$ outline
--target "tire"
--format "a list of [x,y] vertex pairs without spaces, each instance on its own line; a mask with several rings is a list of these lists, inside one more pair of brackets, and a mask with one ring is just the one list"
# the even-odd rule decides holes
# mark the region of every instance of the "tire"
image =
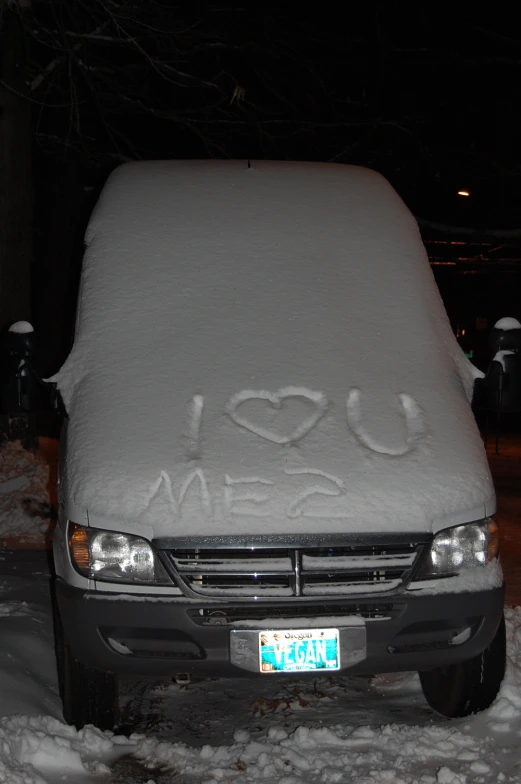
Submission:
[[66,639],[60,617],[55,604],[54,611],[54,620],[56,655],[60,696],[62,701],[64,722],[73,725],[79,730],[87,724],[93,724],[101,730],[113,730],[117,720],[118,692],[118,682],[114,673],[104,672],[84,666],[74,657]]
[[480,654],[466,661],[419,673],[423,693],[430,706],[439,713],[449,718],[464,717],[487,709],[496,698],[505,673],[506,657],[506,644],[505,621],[502,617],[494,638],[488,647]]

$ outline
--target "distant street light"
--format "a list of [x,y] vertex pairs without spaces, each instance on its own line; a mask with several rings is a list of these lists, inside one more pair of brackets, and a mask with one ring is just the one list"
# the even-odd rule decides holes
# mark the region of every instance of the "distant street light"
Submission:
[[470,192],[469,192],[465,190],[460,190],[457,192],[459,196],[468,197],[470,196]]

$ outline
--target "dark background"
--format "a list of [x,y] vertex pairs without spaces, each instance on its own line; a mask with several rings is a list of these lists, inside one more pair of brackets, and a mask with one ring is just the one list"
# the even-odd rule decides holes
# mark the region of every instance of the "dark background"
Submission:
[[[418,219],[440,290],[457,336],[479,365],[486,361],[486,333],[495,319],[506,315],[521,318],[521,167],[519,123],[521,40],[515,14],[502,4],[484,9],[424,2],[409,3],[317,4],[309,6],[267,2],[237,5],[172,3],[156,0],[114,1],[0,0],[0,309],[2,326],[19,318],[32,319],[42,340],[47,373],[58,368],[70,345],[85,226],[100,189],[111,169],[125,160],[156,158],[251,158],[332,161],[375,167],[389,179]],[[469,198],[456,195],[459,189],[469,190]]]

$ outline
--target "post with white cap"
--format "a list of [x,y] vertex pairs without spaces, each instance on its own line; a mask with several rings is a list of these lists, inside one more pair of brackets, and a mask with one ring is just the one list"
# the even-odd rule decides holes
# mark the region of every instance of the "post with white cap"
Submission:
[[496,414],[496,454],[498,450],[500,423],[502,414],[509,414],[521,412],[521,324],[516,318],[506,317],[496,322],[489,336],[489,345],[494,354],[481,385],[478,407]]
[[36,422],[37,417],[42,414],[48,414],[52,412],[53,387],[42,380],[37,370],[37,355],[34,329],[28,321],[18,321],[12,325],[3,336],[0,345],[0,408],[3,439],[14,440],[19,439],[27,446],[35,446],[38,428]]

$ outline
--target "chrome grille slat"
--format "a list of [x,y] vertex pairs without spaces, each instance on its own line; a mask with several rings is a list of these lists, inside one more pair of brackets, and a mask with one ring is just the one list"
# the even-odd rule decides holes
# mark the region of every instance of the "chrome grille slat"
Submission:
[[379,594],[395,590],[407,580],[421,549],[421,544],[412,543],[318,547],[289,548],[249,547],[213,548],[209,547],[169,549],[162,551],[165,563],[184,592],[192,597],[251,599],[265,597],[282,598],[293,597],[346,596],[350,594],[375,593]]
[[317,585],[306,585],[303,591],[303,596],[342,596],[360,593],[380,593],[389,591],[397,588],[402,583],[401,579],[393,580],[381,580],[375,583],[370,584],[361,582],[328,583],[324,583]]
[[228,573],[226,574],[261,572],[268,574],[289,573],[293,571],[291,559],[277,559],[273,561],[266,559],[253,559],[248,561],[246,569],[244,566],[244,562],[236,560],[230,561],[225,560],[213,562],[207,559],[199,561],[193,561],[187,562],[176,559],[176,567],[179,572],[186,573]]
[[307,571],[314,570],[321,570],[335,568],[356,568],[377,569],[395,567],[406,567],[412,565],[416,557],[416,553],[411,554],[397,555],[365,556],[337,556],[328,558],[323,556],[311,556],[306,553],[303,557],[303,566]]
[[197,586],[197,592],[199,595],[213,598],[218,597],[228,598],[245,597],[254,598],[260,594],[264,597],[290,597],[294,595],[291,587],[274,587],[267,586],[262,588],[256,587],[245,586],[238,589],[222,587],[209,586]]
[[252,574],[252,571],[232,571],[208,569],[203,569],[199,570],[193,569],[179,569],[179,572],[183,577],[188,576],[196,577],[206,575],[215,575],[216,578],[227,577],[233,578],[240,577],[249,577],[253,574],[258,577],[278,577],[293,574],[293,572],[288,572],[263,571],[255,570]]

